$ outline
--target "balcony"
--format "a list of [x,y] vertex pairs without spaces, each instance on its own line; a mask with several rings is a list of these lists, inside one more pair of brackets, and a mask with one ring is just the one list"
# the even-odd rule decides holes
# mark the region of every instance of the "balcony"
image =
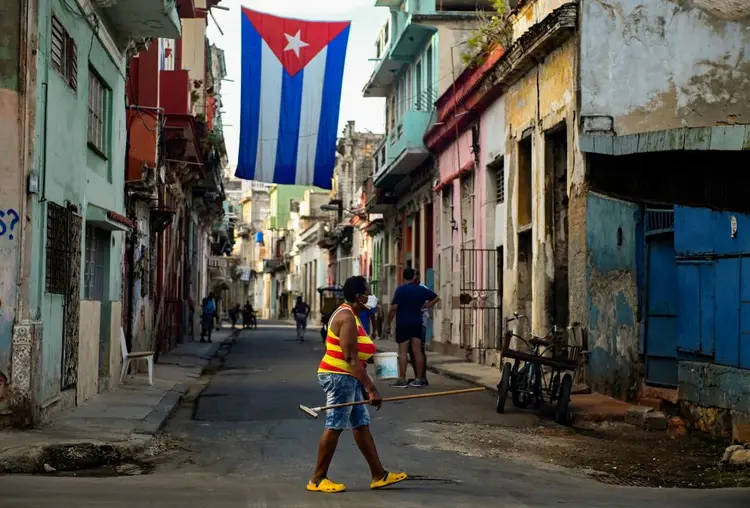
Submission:
[[386,142],[386,159],[384,164],[379,167],[373,178],[375,188],[391,188],[406,175],[423,163],[429,156],[429,152],[423,142],[424,135],[433,117],[433,111],[419,111],[411,110],[405,112],[399,125],[389,133]]
[[147,180],[148,171],[154,171],[157,165],[157,155],[158,139],[160,132],[160,115],[152,109],[141,109],[135,106],[128,109],[126,115],[129,128],[129,148],[127,157],[126,182],[142,182]]
[[106,2],[107,7],[102,8],[115,29],[123,38],[156,37],[171,39],[178,39],[181,35],[181,25],[175,0],[115,0],[115,2]]

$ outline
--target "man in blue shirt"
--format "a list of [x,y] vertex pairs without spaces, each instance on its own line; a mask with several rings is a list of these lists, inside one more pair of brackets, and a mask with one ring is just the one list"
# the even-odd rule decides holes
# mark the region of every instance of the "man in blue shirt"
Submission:
[[214,320],[216,315],[216,300],[214,292],[210,292],[208,296],[204,298],[202,303],[201,334],[200,342],[206,342],[205,336],[207,336],[208,342],[212,342],[211,338]]
[[[423,346],[423,310],[433,307],[439,300],[438,295],[426,287],[415,283],[416,271],[408,267],[403,274],[405,283],[397,288],[393,297],[386,324],[386,334],[390,334],[390,326],[394,316],[396,320],[396,338],[399,348],[399,380],[391,386],[403,388],[410,386],[423,387],[427,385],[425,378],[425,356]],[[408,354],[410,350],[414,359],[415,379],[411,384],[406,379],[406,373],[408,361]]]

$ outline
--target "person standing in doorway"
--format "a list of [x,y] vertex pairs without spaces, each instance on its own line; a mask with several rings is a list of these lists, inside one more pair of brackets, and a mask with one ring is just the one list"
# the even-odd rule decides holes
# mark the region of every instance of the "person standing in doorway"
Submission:
[[[431,308],[439,301],[438,295],[424,286],[415,283],[416,273],[414,269],[408,268],[403,273],[405,283],[397,288],[394,294],[386,322],[386,335],[390,334],[391,323],[396,317],[396,339],[399,349],[399,380],[391,386],[401,388],[405,388],[409,386],[420,387],[426,386],[425,375],[425,358],[423,344],[423,310]],[[410,384],[406,378],[409,349],[414,358],[415,379]]]
[[214,321],[216,314],[216,301],[214,292],[210,292],[208,296],[202,300],[202,314],[201,321],[202,325],[200,342],[205,343],[207,338],[208,343],[212,342],[212,339],[211,339]]

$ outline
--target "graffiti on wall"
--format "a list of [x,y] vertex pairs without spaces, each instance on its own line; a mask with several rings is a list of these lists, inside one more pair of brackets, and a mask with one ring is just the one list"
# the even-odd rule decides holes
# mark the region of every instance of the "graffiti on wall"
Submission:
[[0,209],[0,238],[6,237],[10,240],[14,240],[14,230],[20,219],[18,212],[14,209]]

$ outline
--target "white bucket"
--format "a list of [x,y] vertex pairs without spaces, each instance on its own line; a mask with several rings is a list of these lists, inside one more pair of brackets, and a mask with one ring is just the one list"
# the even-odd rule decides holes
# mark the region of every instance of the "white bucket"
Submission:
[[376,379],[381,380],[398,379],[398,353],[392,352],[385,352],[373,355],[376,373]]

